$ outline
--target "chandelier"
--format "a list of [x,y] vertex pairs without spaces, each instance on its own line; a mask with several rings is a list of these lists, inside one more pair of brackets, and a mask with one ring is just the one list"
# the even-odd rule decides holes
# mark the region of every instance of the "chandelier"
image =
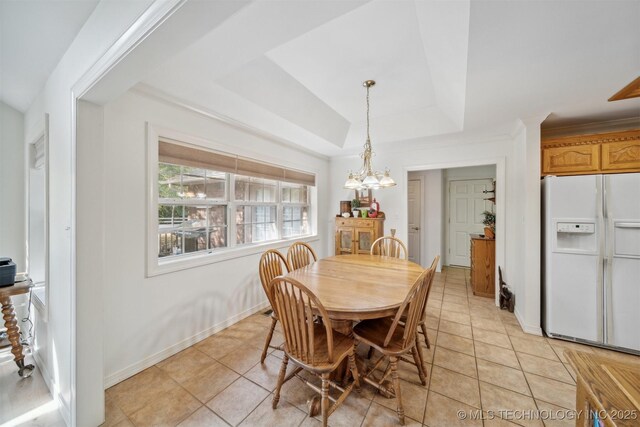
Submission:
[[367,137],[364,146],[364,151],[359,155],[363,160],[363,164],[361,168],[358,172],[349,172],[348,178],[344,185],[344,188],[351,189],[377,189],[395,186],[396,182],[390,177],[390,173],[388,168],[382,173],[373,169],[371,162],[373,155],[369,132],[369,89],[376,84],[374,80],[368,80],[362,83],[366,87],[367,125]]

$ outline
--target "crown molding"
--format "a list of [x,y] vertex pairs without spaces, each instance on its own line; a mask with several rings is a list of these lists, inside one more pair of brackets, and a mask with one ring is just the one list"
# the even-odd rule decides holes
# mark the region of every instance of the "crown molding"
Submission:
[[564,147],[590,145],[637,140],[640,140],[640,129],[636,129],[634,130],[630,130],[618,132],[612,132],[592,134],[571,136],[567,136],[549,139],[542,139],[542,145],[544,148],[557,147]]
[[598,121],[574,125],[545,128],[542,129],[542,134],[543,138],[547,139],[578,135],[592,134],[630,130],[636,129],[640,129],[640,117],[633,117],[629,118],[625,118],[605,121]]

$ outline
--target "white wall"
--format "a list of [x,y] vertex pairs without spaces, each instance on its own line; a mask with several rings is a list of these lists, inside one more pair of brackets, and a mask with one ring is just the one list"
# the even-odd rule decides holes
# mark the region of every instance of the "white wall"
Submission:
[[[312,243],[319,256],[326,256],[327,221],[324,215],[328,192],[327,181],[328,159],[310,155],[243,131],[217,120],[135,92],[129,92],[104,107],[104,144],[92,151],[79,152],[78,162],[86,165],[87,174],[94,163],[100,171],[99,158],[104,155],[104,171],[102,182],[86,188],[78,187],[78,199],[89,198],[104,206],[104,270],[102,290],[104,301],[104,372],[107,386],[125,378],[192,344],[219,329],[264,306],[266,299],[259,281],[257,268],[260,252],[230,260],[152,277],[145,278],[147,213],[146,158],[146,123],[213,142],[219,149],[316,172],[319,214],[318,231],[319,238]],[[101,227],[97,220],[94,226]]]
[[[95,417],[84,418],[83,407],[74,407],[75,393],[84,394],[92,391],[75,389],[76,368],[72,354],[72,335],[75,331],[74,306],[74,271],[72,238],[75,239],[73,189],[74,185],[73,164],[75,156],[71,139],[76,127],[71,117],[75,107],[72,92],[73,87],[94,64],[114,43],[150,4],[152,0],[142,0],[133,2],[105,1],[100,2],[48,79],[44,87],[25,114],[24,129],[25,141],[33,141],[41,131],[44,114],[50,113],[49,161],[50,165],[50,249],[49,317],[47,323],[41,319],[36,322],[36,332],[38,336],[37,359],[46,380],[60,406],[60,412],[68,423],[75,421],[77,425],[93,425]],[[91,312],[91,307],[80,307]],[[93,369],[101,368],[93,364]]]
[[[459,167],[497,163],[498,189],[502,186],[503,193],[496,196],[504,198],[504,219],[497,218],[497,239],[503,239],[503,247],[497,247],[496,260],[503,259],[504,278],[517,291],[516,307],[521,310],[520,322],[526,330],[536,334],[540,332],[539,313],[539,284],[532,273],[536,268],[535,257],[532,262],[526,258],[533,277],[525,282],[525,256],[534,256],[528,252],[540,251],[539,246],[528,249],[523,230],[530,226],[529,239],[535,244],[536,226],[539,230],[540,214],[525,217],[523,207],[528,204],[533,212],[537,200],[539,206],[539,186],[537,192],[532,183],[539,178],[539,158],[531,158],[534,154],[532,148],[526,152],[522,146],[528,128],[522,125],[514,135],[461,134],[435,138],[427,138],[399,144],[374,146],[375,156],[373,161],[375,169],[381,169],[387,166],[398,183],[396,187],[374,191],[374,196],[381,202],[381,210],[386,213],[385,232],[392,228],[398,229],[398,237],[407,241],[407,200],[406,189],[407,171]],[[362,160],[356,155],[331,158],[330,181],[331,195],[328,212],[333,213],[337,208],[339,200],[351,199],[352,191],[342,189],[348,169],[357,169]],[[539,122],[537,122],[538,141],[532,133],[529,142],[532,147],[539,144]],[[504,167],[504,181],[500,183],[500,171]],[[537,160],[538,164],[537,173],[534,165]]]
[[25,157],[26,152],[23,133],[24,117],[22,113],[5,104],[0,102],[0,235],[0,257],[11,257],[16,264],[17,271],[26,271],[26,216],[24,215],[26,182],[25,177],[26,162]]

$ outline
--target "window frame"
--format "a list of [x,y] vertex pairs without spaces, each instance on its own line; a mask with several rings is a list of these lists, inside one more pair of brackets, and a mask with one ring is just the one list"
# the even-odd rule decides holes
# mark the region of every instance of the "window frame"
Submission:
[[[228,152],[250,158],[266,157],[254,153],[229,147],[219,143],[190,136],[155,126],[147,122],[147,232],[146,253],[147,263],[146,276],[149,277],[260,253],[268,249],[281,248],[293,241],[313,242],[320,240],[317,231],[317,187],[307,186],[307,203],[296,203],[282,202],[283,181],[271,180],[276,182],[276,197],[274,202],[235,201],[235,177],[244,175],[225,172],[225,200],[210,200],[203,203],[202,199],[193,198],[181,199],[160,199],[158,178],[159,164],[158,147],[160,139],[169,139],[193,146],[195,148]],[[226,205],[227,221],[227,246],[182,254],[160,257],[158,253],[159,220],[158,215],[158,206],[163,204],[186,206],[203,206]],[[276,219],[277,235],[276,239],[254,243],[237,243],[236,230],[236,208],[242,206],[273,206],[276,205]],[[283,206],[307,206],[309,234],[283,238]],[[272,164],[287,168],[296,169],[295,167],[273,161]],[[307,171],[316,175],[317,171]]]

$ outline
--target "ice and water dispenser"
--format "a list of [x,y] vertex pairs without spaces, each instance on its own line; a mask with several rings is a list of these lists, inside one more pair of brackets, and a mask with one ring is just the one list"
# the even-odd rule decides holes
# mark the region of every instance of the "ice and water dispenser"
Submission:
[[555,252],[582,253],[593,253],[598,252],[596,226],[595,222],[581,222],[558,220],[555,223]]

